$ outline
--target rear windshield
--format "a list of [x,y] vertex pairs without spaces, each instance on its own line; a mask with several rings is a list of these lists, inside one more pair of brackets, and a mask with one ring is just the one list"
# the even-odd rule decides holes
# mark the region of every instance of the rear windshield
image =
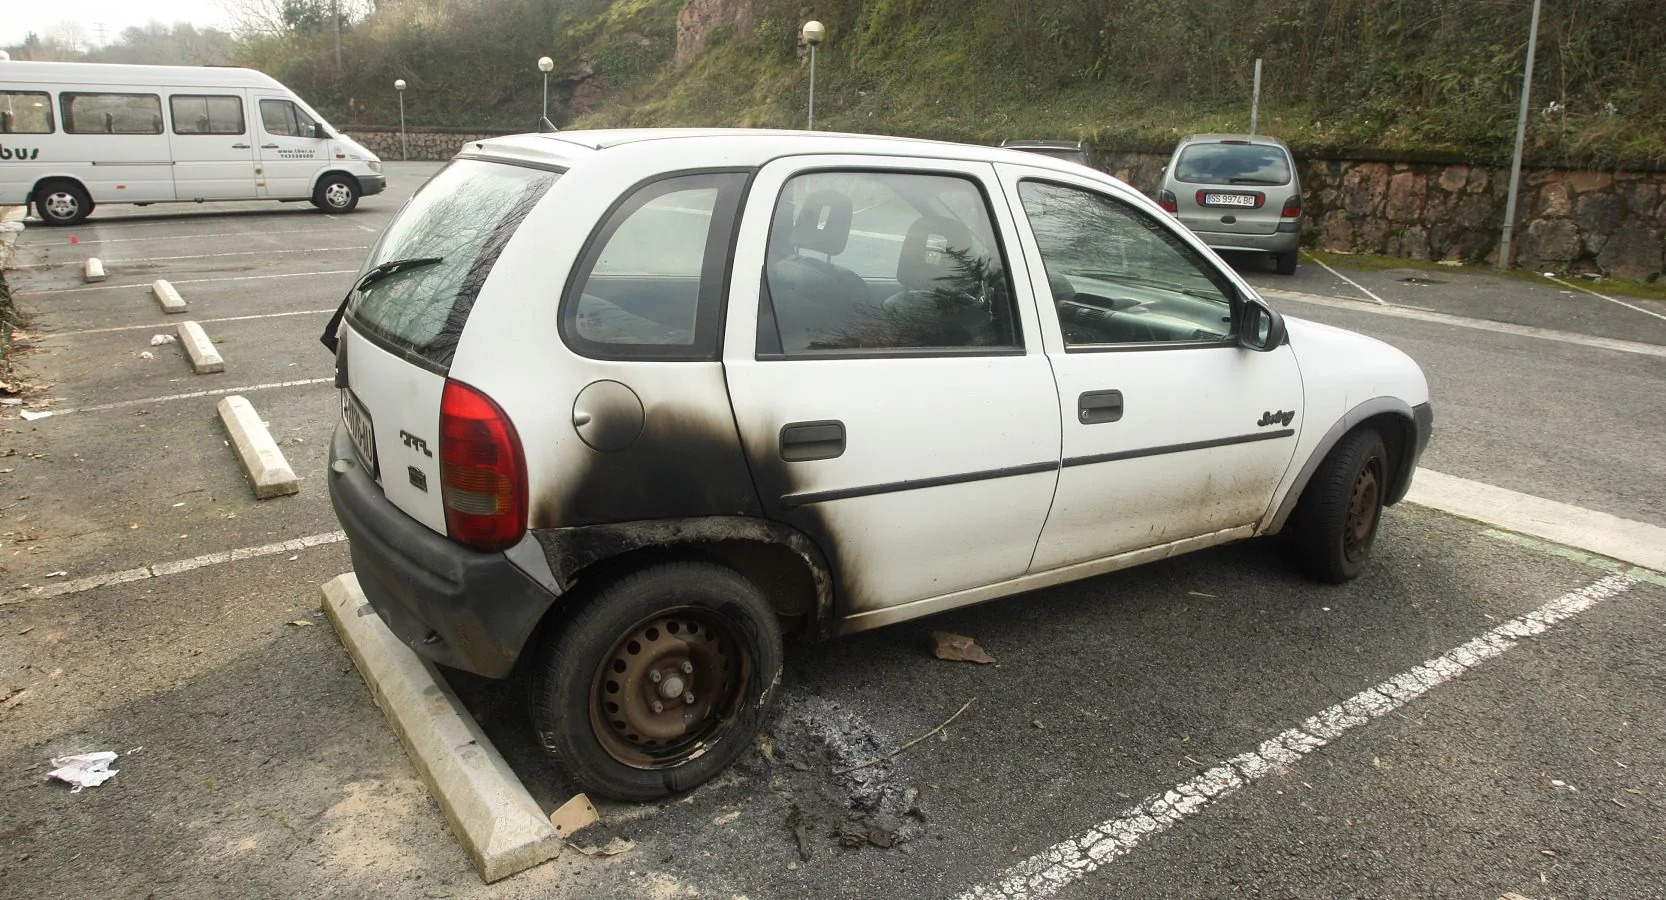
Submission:
[[[550,171],[476,160],[456,160],[430,179],[412,198],[382,234],[360,277],[372,276],[370,284],[349,298],[348,318],[362,330],[401,349],[443,367],[450,364],[459,335],[479,291],[503,247],[525,216],[560,176]],[[384,275],[373,274],[376,267],[407,260],[406,266]]]
[[1183,149],[1175,166],[1175,178],[1182,182],[1203,184],[1278,185],[1290,184],[1292,177],[1290,159],[1281,147],[1269,145],[1214,143],[1191,144]]

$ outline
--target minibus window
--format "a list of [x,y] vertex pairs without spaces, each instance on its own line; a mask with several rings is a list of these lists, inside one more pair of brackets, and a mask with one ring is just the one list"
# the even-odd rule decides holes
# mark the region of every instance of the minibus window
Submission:
[[26,92],[0,91],[0,133],[11,134],[50,134],[54,130],[52,108],[49,94],[42,92]]
[[174,133],[184,135],[242,135],[245,131],[242,101],[240,97],[223,95],[174,95],[169,98]]
[[60,95],[65,132],[75,134],[163,134],[160,98],[154,94],[76,93],[67,92]]
[[290,101],[264,99],[259,102],[263,128],[267,134],[277,136],[312,137],[314,120]]

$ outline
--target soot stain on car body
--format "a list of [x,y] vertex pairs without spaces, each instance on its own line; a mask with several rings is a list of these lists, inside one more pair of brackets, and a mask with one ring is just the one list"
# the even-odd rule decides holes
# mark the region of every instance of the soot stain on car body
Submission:
[[647,409],[642,433],[624,449],[600,452],[575,441],[580,449],[567,465],[568,474],[533,501],[531,528],[542,529],[706,516],[759,516],[763,514],[733,423],[731,419],[717,421],[661,406]]

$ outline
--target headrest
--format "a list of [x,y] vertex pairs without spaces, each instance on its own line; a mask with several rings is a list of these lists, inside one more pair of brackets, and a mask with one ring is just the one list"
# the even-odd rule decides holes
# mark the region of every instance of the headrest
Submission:
[[853,208],[852,202],[845,194],[829,189],[813,192],[806,200],[793,225],[792,242],[797,248],[825,253],[830,256],[842,253],[847,244],[852,220]]
[[898,266],[897,279],[907,290],[928,291],[949,285],[939,283],[965,277],[967,273],[957,266],[955,258],[946,251],[951,249],[964,253],[971,251],[974,242],[971,231],[956,219],[939,216],[924,216],[917,220],[910,228],[903,242]]

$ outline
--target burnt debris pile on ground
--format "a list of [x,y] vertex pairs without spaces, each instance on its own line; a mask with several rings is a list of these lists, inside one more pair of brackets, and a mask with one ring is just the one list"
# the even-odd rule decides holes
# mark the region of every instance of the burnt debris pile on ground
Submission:
[[921,805],[920,791],[897,777],[891,758],[854,768],[889,753],[895,746],[875,733],[859,716],[834,701],[813,697],[783,699],[770,728],[758,738],[759,761],[769,769],[771,789],[788,803],[783,827],[796,843],[801,857],[809,860],[817,843],[829,841],[845,848],[873,847],[891,848],[917,839],[926,833],[928,818]]

